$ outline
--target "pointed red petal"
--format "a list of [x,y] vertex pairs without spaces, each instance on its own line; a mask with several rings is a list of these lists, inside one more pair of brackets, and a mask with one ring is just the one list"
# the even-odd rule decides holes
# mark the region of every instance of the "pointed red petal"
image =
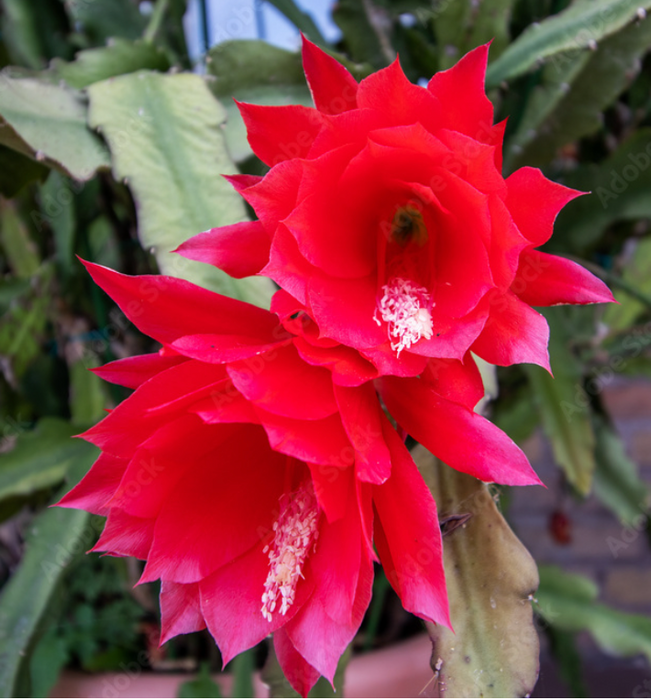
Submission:
[[436,73],[429,82],[428,89],[440,102],[443,107],[440,111],[441,126],[459,131],[481,142],[492,143],[494,138],[492,134],[493,126],[493,107],[485,92],[484,86],[489,44],[478,47],[464,56],[456,65],[447,70]]
[[270,342],[275,339],[272,334],[277,325],[277,318],[266,310],[207,290],[182,279],[160,275],[127,276],[95,263],[83,262],[93,279],[118,305],[129,319],[144,333],[164,344],[172,344],[177,338],[198,333],[237,334]]
[[353,109],[357,106],[356,97],[358,86],[357,82],[346,68],[335,59],[320,49],[303,36],[302,56],[304,69],[315,105],[318,110],[326,114],[337,114]]
[[239,279],[258,274],[267,263],[269,259],[270,238],[268,233],[260,221],[247,221],[213,229],[197,234],[183,243],[174,251],[189,259],[210,264],[222,270],[232,277]]
[[317,135],[322,127],[323,118],[318,110],[300,105],[276,106],[266,106],[243,103],[237,103],[247,129],[248,140],[255,154],[267,165],[274,166],[286,160],[306,157]]
[[353,388],[343,387],[335,387],[335,394],[344,428],[355,450],[355,465],[357,478],[376,484],[384,483],[389,477],[391,472],[391,456],[384,440],[381,422],[382,414],[376,391],[372,383],[368,382],[362,386]]
[[518,271],[510,289],[525,303],[534,306],[550,306],[560,304],[574,304],[605,303],[614,301],[614,297],[606,285],[599,279],[580,265],[564,258],[531,249],[521,255]]
[[176,635],[189,633],[205,629],[206,625],[201,611],[199,589],[198,584],[179,584],[169,581],[162,581],[160,596],[161,616],[161,645]]
[[102,535],[91,551],[105,552],[114,556],[130,556],[143,560],[147,559],[153,539],[154,520],[138,518],[117,509],[111,509]]
[[484,388],[481,375],[470,353],[468,352],[462,361],[450,359],[431,359],[428,363],[427,367],[421,376],[422,380],[430,384],[436,393],[449,400],[463,405],[472,410],[484,396]]
[[[372,589],[373,569],[370,561],[362,556],[354,602],[350,609],[350,618],[348,622],[334,621],[329,614],[328,602],[315,591],[311,598],[287,625],[286,630],[295,648],[307,661],[332,683],[339,659],[357,632],[370,601]],[[330,601],[337,593],[336,589],[331,592]]]
[[373,498],[377,514],[376,525],[381,535],[375,541],[388,579],[400,597],[405,609],[425,619],[451,627],[442,555],[442,543],[435,502],[407,449],[387,420],[383,422],[387,444],[392,452],[393,468],[390,479],[383,485],[373,487]]
[[128,460],[116,457],[106,453],[102,453],[81,481],[55,505],[62,507],[76,508],[100,515],[108,515],[109,510],[105,505],[112,496],[117,488],[128,465]]
[[385,377],[377,381],[382,396],[390,413],[400,426],[435,455],[451,467],[474,476],[482,481],[513,485],[540,484],[539,480],[522,451],[509,437],[486,419],[461,405],[444,399],[419,379],[399,379],[391,377]]
[[126,387],[135,389],[162,371],[187,361],[183,356],[175,355],[164,356],[159,353],[152,353],[144,355],[135,356],[117,360],[100,367],[92,369],[95,374],[106,381]]
[[545,318],[510,292],[507,293],[493,296],[490,300],[490,315],[482,332],[472,346],[472,351],[491,364],[503,366],[520,363],[535,363],[550,371],[548,350],[549,328]]
[[220,649],[224,666],[238,654],[254,646],[267,636],[287,623],[300,609],[312,593],[312,584],[309,579],[298,581],[295,600],[285,615],[274,614],[270,623],[263,616],[261,610],[264,585],[269,569],[269,559],[261,543],[199,583],[202,613],[210,631]]
[[555,220],[560,210],[569,202],[584,193],[571,189],[547,179],[538,168],[524,167],[517,170],[508,177],[506,181],[508,192],[505,202],[515,223],[526,238],[536,247],[543,244],[551,237]]
[[284,628],[280,628],[273,635],[274,648],[278,661],[285,676],[295,691],[305,698],[319,678],[321,674],[304,659],[297,651]]

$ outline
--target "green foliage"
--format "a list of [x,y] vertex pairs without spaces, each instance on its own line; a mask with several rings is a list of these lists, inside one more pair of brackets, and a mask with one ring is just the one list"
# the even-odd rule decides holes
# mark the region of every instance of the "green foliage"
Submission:
[[565,10],[527,28],[489,68],[486,79],[487,85],[491,87],[499,85],[502,81],[514,78],[532,69],[541,61],[557,57],[567,51],[580,50],[590,50],[602,40],[622,30],[638,17],[638,11],[651,9],[651,0],[576,0]]
[[8,499],[28,496],[60,484],[77,463],[89,464],[97,450],[83,440],[70,440],[75,431],[67,421],[51,418],[43,418],[34,429],[18,434],[15,447],[6,454],[0,454],[0,502]]
[[221,698],[222,696],[219,686],[212,680],[209,669],[208,663],[202,663],[198,675],[194,680],[185,682],[180,685],[177,695],[178,698]]
[[[261,279],[233,281],[209,266],[186,261],[170,252],[192,234],[245,219],[247,209],[220,175],[242,170],[264,172],[251,152],[234,99],[266,105],[312,104],[298,55],[259,41],[227,41],[209,50],[205,78],[192,73],[182,24],[186,0],[156,0],[148,17],[135,0],[0,0],[0,68],[0,117],[0,521],[27,512],[26,525],[15,520],[26,542],[25,555],[0,593],[0,689],[3,695],[47,695],[66,663],[90,670],[117,667],[140,647],[143,609],[127,591],[133,582],[123,563],[75,556],[92,545],[103,523],[80,512],[43,508],[87,470],[97,450],[69,436],[93,423],[126,394],[103,383],[87,369],[115,357],[156,350],[86,278],[77,255],[128,273],[168,273],[266,307],[273,287]],[[520,442],[541,424],[552,442],[555,460],[579,497],[593,490],[619,521],[636,527],[648,512],[648,491],[596,393],[586,391],[596,372],[651,374],[647,321],[651,313],[651,249],[647,222],[651,215],[651,20],[643,18],[651,0],[481,0],[339,0],[332,12],[343,38],[329,47],[311,16],[291,0],[271,0],[290,22],[344,63],[358,79],[389,64],[398,53],[408,77],[416,82],[452,65],[465,52],[492,39],[488,84],[498,120],[509,116],[505,154],[506,172],[523,165],[536,165],[552,178],[590,194],[573,201],[560,215],[547,250],[583,259],[613,285],[621,305],[603,310],[550,311],[552,378],[537,367],[499,369],[502,391],[493,408],[495,422]],[[466,528],[446,536],[446,560],[457,633],[454,644],[440,629],[434,632],[448,694],[511,694],[530,691],[534,653],[528,594],[536,582],[534,569],[503,521],[487,491],[466,479],[451,484],[439,477],[440,504],[472,492],[473,517]],[[599,605],[595,585],[583,578],[543,567],[539,598],[552,643],[577,694],[582,692],[573,635],[588,629],[603,648],[618,654],[651,653],[649,622]],[[181,686],[180,697],[215,697],[220,693],[204,664],[196,679]],[[254,654],[244,654],[232,664],[236,677],[235,696],[249,696]],[[272,654],[266,675],[278,693],[289,693]],[[373,616],[365,628],[372,636],[386,586],[378,584]],[[505,577],[491,604],[480,584],[494,585],[496,571]],[[473,685],[460,649],[467,649],[479,681]],[[502,539],[493,541],[476,524],[487,522]],[[321,682],[312,694],[326,696],[333,691]]]
[[582,367],[573,354],[570,345],[573,335],[558,308],[545,313],[550,327],[550,353],[553,376],[538,366],[529,365],[525,367],[540,413],[543,426],[551,442],[556,462],[564,471],[567,478],[580,494],[585,495],[590,491],[595,464],[595,440],[590,419],[589,401],[582,385],[583,376]]
[[128,183],[138,207],[139,217],[139,235],[142,245],[155,255],[161,272],[183,278],[228,295],[268,306],[272,284],[262,279],[234,280],[214,268],[171,253],[180,243],[196,233],[221,225],[245,220],[244,203],[220,174],[236,171],[227,154],[219,128],[225,117],[224,110],[211,94],[200,77],[188,74],[167,75],[142,71],[94,84],[88,88],[91,103],[89,117],[90,126],[99,129],[109,143],[115,177]]
[[551,625],[561,630],[571,632],[588,631],[602,649],[608,653],[624,656],[643,654],[651,661],[651,619],[642,616],[622,613],[597,602],[598,596],[598,588],[591,580],[577,574],[569,574],[554,566],[542,566],[540,570],[540,587],[537,594],[540,615]]

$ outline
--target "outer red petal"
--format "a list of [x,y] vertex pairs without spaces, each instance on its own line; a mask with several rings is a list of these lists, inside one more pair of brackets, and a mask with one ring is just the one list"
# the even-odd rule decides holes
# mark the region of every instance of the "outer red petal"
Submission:
[[308,577],[297,585],[295,601],[285,615],[275,614],[271,622],[266,621],[261,612],[262,603],[261,599],[269,567],[269,560],[261,545],[252,549],[243,556],[226,565],[199,583],[202,613],[210,631],[220,649],[224,666],[238,654],[254,646],[267,636],[287,623],[300,609],[312,591],[312,583]]
[[560,304],[580,304],[613,302],[614,298],[611,292],[603,282],[580,265],[567,259],[531,249],[522,254],[519,267],[511,289],[524,303],[534,306],[550,306]]
[[248,140],[254,152],[267,165],[274,166],[283,161],[299,158],[305,158],[322,126],[323,117],[317,110],[299,105],[279,106],[266,106],[243,103],[237,103],[246,126]]
[[102,535],[91,551],[105,552],[114,556],[130,556],[143,560],[147,559],[153,539],[154,521],[135,517],[117,509],[111,509]]
[[344,428],[355,450],[355,463],[357,479],[377,484],[385,483],[391,473],[391,456],[384,440],[381,421],[382,413],[376,392],[372,383],[368,383],[354,388],[342,387],[335,387],[335,394]]
[[492,297],[490,301],[490,314],[482,332],[472,346],[472,351],[490,363],[503,366],[519,363],[535,363],[550,371],[548,350],[549,328],[546,319],[510,292]]
[[174,251],[186,258],[210,264],[222,270],[232,277],[241,278],[258,274],[267,263],[269,258],[270,240],[268,232],[260,221],[248,221],[218,228],[214,228],[194,236],[183,243]]
[[442,555],[442,542],[435,501],[406,448],[386,419],[383,423],[387,443],[391,451],[393,466],[391,477],[385,484],[373,487],[373,498],[377,514],[376,525],[378,551],[388,579],[400,597],[405,609],[425,619],[451,627]]
[[175,355],[162,355],[158,352],[144,355],[135,356],[117,360],[100,367],[91,370],[98,376],[106,381],[135,389],[162,371],[187,361],[183,356]]
[[273,634],[274,649],[283,673],[296,692],[303,697],[306,698],[310,690],[318,680],[321,674],[304,659],[296,649],[284,628],[280,628]]
[[441,102],[440,117],[442,127],[456,130],[485,143],[492,143],[493,117],[493,107],[485,92],[484,86],[489,44],[478,47],[464,56],[456,65],[447,70],[436,73],[429,82],[428,89]]
[[[297,651],[315,668],[332,683],[339,659],[356,634],[370,601],[372,590],[373,570],[371,562],[362,558],[356,592],[350,621],[346,624],[333,621],[329,614],[326,601],[322,603],[322,598],[315,592],[311,599],[287,625],[286,630]],[[333,590],[332,595],[336,596],[337,592]]]
[[273,314],[258,307],[212,292],[181,279],[159,275],[127,276],[102,266],[83,262],[94,280],[118,305],[129,319],[144,333],[164,344],[172,344],[177,338],[198,333],[214,333],[218,335],[243,335],[269,342],[274,341],[273,332],[277,325],[277,319]]
[[185,634],[205,629],[206,624],[201,611],[199,588],[197,584],[179,584],[169,581],[163,581],[161,585],[160,599],[161,613],[161,645],[178,634]]
[[175,412],[210,394],[212,388],[225,378],[225,370],[220,366],[188,361],[161,372],[140,387],[99,423],[84,433],[82,437],[109,453],[129,460],[141,444],[147,440]]
[[108,515],[109,511],[105,504],[113,495],[119,484],[128,465],[128,460],[116,457],[106,453],[102,453],[81,481],[56,504],[57,506],[80,509],[103,516]]
[[554,221],[559,212],[568,202],[584,193],[571,189],[547,179],[538,168],[524,167],[517,170],[508,177],[506,181],[508,191],[505,201],[513,219],[523,235],[535,246],[543,245],[552,235]]
[[357,106],[356,97],[358,86],[357,82],[346,68],[335,59],[320,49],[303,36],[302,56],[304,69],[315,105],[318,110],[326,114],[338,114],[353,109]]
[[521,449],[504,433],[486,419],[463,406],[444,399],[419,379],[399,379],[391,377],[385,377],[376,381],[388,409],[399,425],[434,454],[451,467],[474,476],[482,481],[513,485],[541,484]]

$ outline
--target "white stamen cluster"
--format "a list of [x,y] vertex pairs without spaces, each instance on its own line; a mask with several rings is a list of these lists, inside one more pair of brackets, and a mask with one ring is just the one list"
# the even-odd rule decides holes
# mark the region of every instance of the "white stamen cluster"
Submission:
[[430,302],[431,297],[426,288],[420,286],[408,280],[400,278],[392,278],[388,284],[382,287],[383,295],[378,303],[374,317],[377,324],[382,325],[377,315],[379,310],[381,318],[388,326],[388,332],[392,350],[397,351],[398,357],[402,350],[407,349],[417,342],[422,338],[430,339],[433,334],[433,324],[430,310],[431,306]]
[[297,492],[281,497],[281,512],[273,527],[275,534],[274,541],[262,550],[269,555],[270,568],[264,587],[261,611],[264,618],[270,621],[280,599],[280,614],[284,616],[293,603],[299,578],[303,578],[302,569],[309,554],[315,550],[318,537],[318,519],[319,513],[315,497],[312,491],[302,486]]

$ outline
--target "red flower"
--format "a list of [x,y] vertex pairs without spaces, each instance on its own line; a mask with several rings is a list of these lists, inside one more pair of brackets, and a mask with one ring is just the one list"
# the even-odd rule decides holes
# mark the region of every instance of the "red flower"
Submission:
[[522,168],[504,180],[501,174],[501,149],[505,122],[493,126],[493,108],[483,89],[488,46],[476,48],[451,69],[436,74],[425,88],[410,84],[397,62],[357,83],[344,67],[309,42],[303,41],[304,68],[317,107],[240,105],[253,150],[271,169],[265,177],[235,176],[229,179],[255,210],[260,220],[219,228],[196,236],[178,249],[186,257],[211,263],[236,276],[265,273],[302,304],[324,336],[354,348],[385,373],[418,375],[429,357],[463,359],[469,349],[495,365],[532,362],[548,367],[548,325],[530,306],[613,301],[604,284],[576,263],[535,250],[549,239],[558,210],[580,193],[547,180],[538,169]]
[[359,627],[370,599],[375,545],[389,579],[407,610],[433,622],[449,625],[436,505],[400,437],[379,406],[377,390],[400,424],[450,464],[491,482],[538,483],[522,453],[505,435],[471,410],[484,393],[472,359],[431,361],[420,379],[381,378],[352,349],[320,341],[311,320],[285,316],[285,329],[273,313],[210,292],[182,280],[160,276],[130,277],[87,263],[92,276],[141,330],[163,344],[159,353],[115,361],[96,371],[104,379],[135,389],[132,395],[83,436],[103,451],[88,475],[59,504],[107,515],[107,524],[95,550],[147,560],[141,582],[161,579],[162,640],[207,626],[220,648],[225,662],[273,632],[277,654],[287,678],[304,695],[321,674],[332,680],[337,661]]

